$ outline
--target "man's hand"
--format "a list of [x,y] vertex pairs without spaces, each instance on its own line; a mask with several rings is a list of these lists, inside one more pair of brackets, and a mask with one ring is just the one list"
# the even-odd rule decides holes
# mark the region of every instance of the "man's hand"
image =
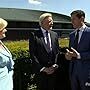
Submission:
[[67,60],[71,60],[72,58],[72,53],[74,52],[72,52],[67,49],[66,48],[67,54],[66,52],[65,57]]
[[67,52],[65,55],[65,56],[67,60],[71,60],[73,57],[77,58],[79,54],[75,49],[71,47],[71,50],[73,51],[71,51],[67,49],[66,48]]
[[79,54],[75,49],[71,47],[72,53],[73,51],[72,57],[76,57],[77,58]]
[[42,71],[45,72],[47,74],[53,74],[54,72],[54,68],[52,66],[48,68],[47,67]]

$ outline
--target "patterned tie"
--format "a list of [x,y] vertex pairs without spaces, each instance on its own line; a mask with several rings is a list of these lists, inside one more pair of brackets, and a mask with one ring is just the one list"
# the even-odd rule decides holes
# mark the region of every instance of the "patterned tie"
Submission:
[[51,50],[50,47],[50,43],[48,33],[48,31],[46,31],[46,34],[47,44],[46,44],[49,51]]
[[74,48],[77,50],[78,45],[79,33],[80,30],[78,29],[75,37],[75,41]]

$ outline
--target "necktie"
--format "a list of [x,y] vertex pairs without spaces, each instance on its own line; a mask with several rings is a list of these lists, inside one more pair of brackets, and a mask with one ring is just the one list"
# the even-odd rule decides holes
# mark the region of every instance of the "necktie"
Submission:
[[46,34],[47,44],[46,44],[49,51],[50,51],[50,43],[48,33],[48,31],[46,31]]
[[79,34],[80,29],[79,31],[78,29],[75,37],[75,42],[74,47],[77,51],[78,44]]

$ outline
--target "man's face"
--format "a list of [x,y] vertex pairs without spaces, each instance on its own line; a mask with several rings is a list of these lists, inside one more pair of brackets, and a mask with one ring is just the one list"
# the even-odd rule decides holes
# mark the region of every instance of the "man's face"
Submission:
[[53,21],[52,17],[46,17],[42,22],[41,26],[46,30],[51,30],[53,26]]
[[82,18],[78,18],[75,14],[71,16],[71,21],[74,28],[79,28],[81,25],[83,21],[83,19]]

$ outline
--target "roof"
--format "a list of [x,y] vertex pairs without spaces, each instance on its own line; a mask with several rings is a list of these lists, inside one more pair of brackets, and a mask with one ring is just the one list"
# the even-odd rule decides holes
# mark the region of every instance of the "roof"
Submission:
[[[32,10],[27,9],[23,9],[9,8],[0,8],[0,17],[10,21],[21,21],[34,22],[38,22],[39,18],[39,17],[41,14],[46,12],[46,11]],[[66,22],[64,23],[69,22],[70,22],[70,17],[66,15],[61,14],[52,12],[48,12],[51,13],[52,13],[54,20],[54,22]]]

